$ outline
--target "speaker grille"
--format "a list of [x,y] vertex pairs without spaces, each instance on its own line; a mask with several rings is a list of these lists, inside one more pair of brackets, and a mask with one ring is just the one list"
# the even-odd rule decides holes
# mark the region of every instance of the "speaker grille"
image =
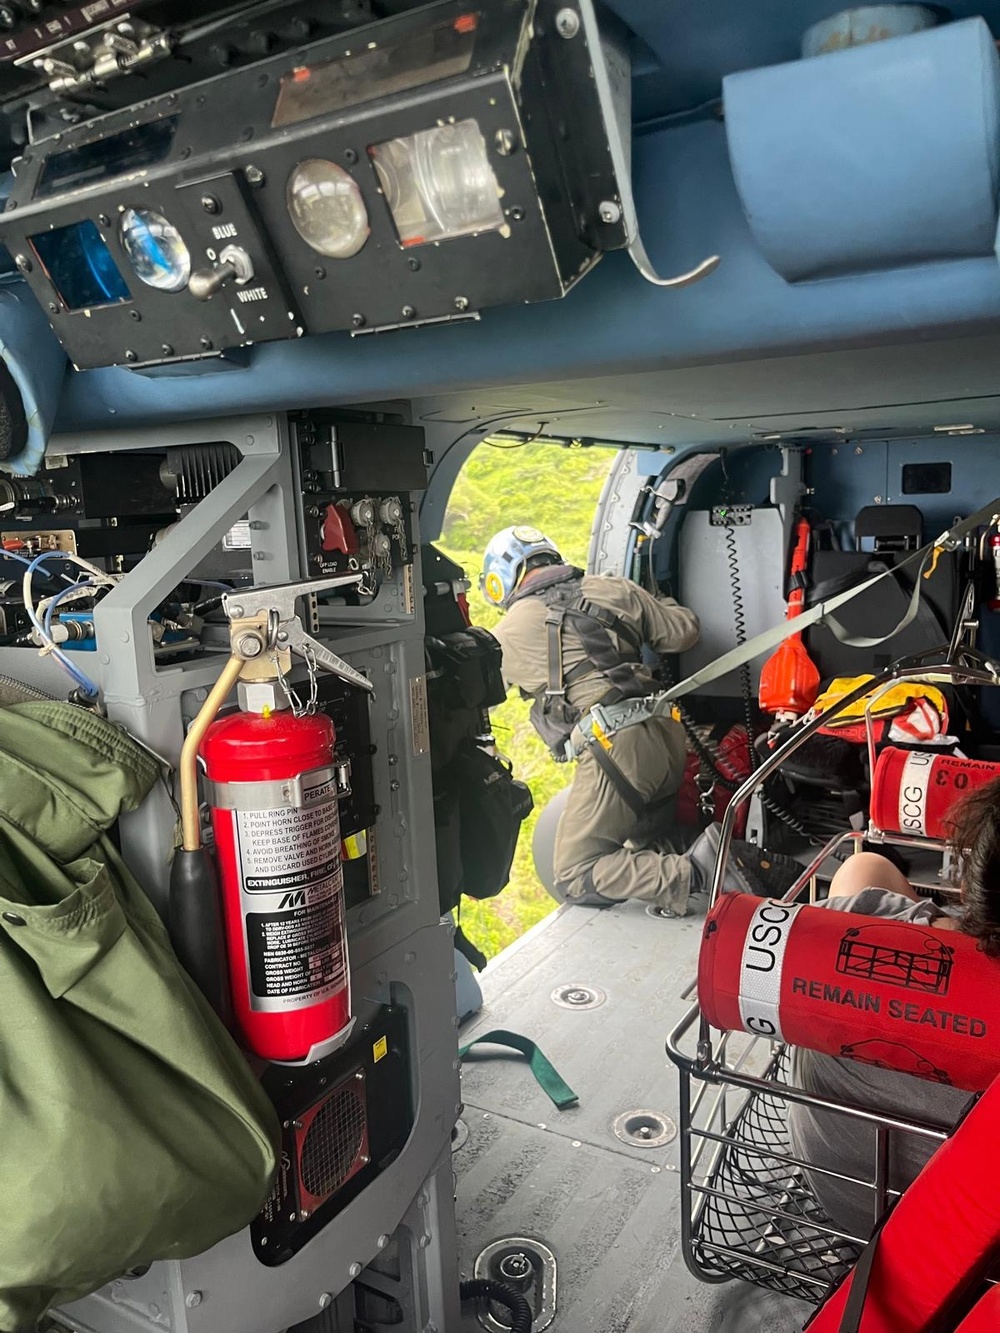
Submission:
[[327,1199],[367,1160],[367,1122],[363,1080],[353,1078],[336,1089],[313,1110],[301,1133],[299,1141],[299,1174],[301,1190],[315,1203]]

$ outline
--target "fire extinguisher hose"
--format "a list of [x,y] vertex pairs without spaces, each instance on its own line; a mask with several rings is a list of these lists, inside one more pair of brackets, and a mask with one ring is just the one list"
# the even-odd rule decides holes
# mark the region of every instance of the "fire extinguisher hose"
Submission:
[[197,851],[202,847],[197,782],[197,759],[201,742],[225,700],[235,685],[245,665],[242,658],[233,654],[229,659],[189,729],[181,752],[179,768],[180,800],[183,848],[187,851]]
[[460,1283],[460,1297],[462,1302],[474,1302],[487,1306],[493,1302],[506,1308],[511,1317],[510,1333],[531,1333],[533,1322],[531,1307],[525,1297],[505,1283],[489,1279],[472,1279]]
[[228,984],[220,893],[213,860],[201,842],[197,776],[198,751],[205,734],[239,677],[244,665],[243,659],[235,655],[229,659],[190,728],[182,748],[179,770],[182,846],[175,853],[170,876],[168,912],[168,932],[179,960],[221,1019],[228,1025],[233,1017]]

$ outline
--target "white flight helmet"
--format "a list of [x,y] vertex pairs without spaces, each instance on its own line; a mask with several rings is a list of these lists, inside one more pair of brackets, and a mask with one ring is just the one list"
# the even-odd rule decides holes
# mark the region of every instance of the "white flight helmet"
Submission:
[[556,562],[563,559],[555,545],[540,531],[534,527],[519,525],[506,528],[494,535],[486,549],[479,581],[480,590],[490,603],[501,608],[506,608],[521,582],[529,559],[544,554],[552,556]]

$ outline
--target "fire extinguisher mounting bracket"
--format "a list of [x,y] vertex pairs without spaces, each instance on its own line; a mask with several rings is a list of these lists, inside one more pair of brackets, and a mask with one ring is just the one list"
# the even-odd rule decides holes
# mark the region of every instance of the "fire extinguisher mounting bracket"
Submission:
[[340,786],[336,770],[333,766],[279,779],[250,781],[224,784],[205,783],[206,798],[211,806],[220,809],[251,811],[262,809],[303,809],[308,805],[306,779],[310,779],[313,787],[317,780],[333,781],[340,797]]
[[[372,572],[366,569],[320,579],[245,589],[222,596],[223,608],[229,620],[233,652],[245,661],[244,679],[274,679],[276,674],[287,670],[289,653],[294,653],[310,665],[323,668],[344,681],[371,694],[375,688],[370,680],[308,634],[295,610],[296,601],[301,597],[352,586],[365,595],[375,590]],[[266,626],[266,633],[261,637],[261,626]]]

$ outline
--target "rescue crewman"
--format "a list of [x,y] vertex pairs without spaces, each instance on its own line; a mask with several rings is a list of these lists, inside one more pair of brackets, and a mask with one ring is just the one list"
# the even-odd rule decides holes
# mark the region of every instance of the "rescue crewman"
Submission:
[[[644,645],[658,655],[684,651],[698,642],[699,628],[696,615],[670,597],[653,596],[627,578],[590,575],[565,563],[556,546],[534,527],[514,525],[494,535],[486,550],[479,585],[487,600],[506,613],[494,632],[502,647],[504,680],[532,699],[531,722],[557,760],[576,760],[576,772],[556,833],[554,863],[556,895],[572,902],[603,906],[630,898],[656,904],[665,915],[679,916],[706,908],[719,840],[719,825],[709,827],[684,855],[661,849],[687,758],[683,727],[669,716],[652,714],[649,701],[661,688],[641,658]],[[776,895],[790,886],[799,867],[791,859],[763,854],[753,845],[735,840],[731,847],[724,890]]]

